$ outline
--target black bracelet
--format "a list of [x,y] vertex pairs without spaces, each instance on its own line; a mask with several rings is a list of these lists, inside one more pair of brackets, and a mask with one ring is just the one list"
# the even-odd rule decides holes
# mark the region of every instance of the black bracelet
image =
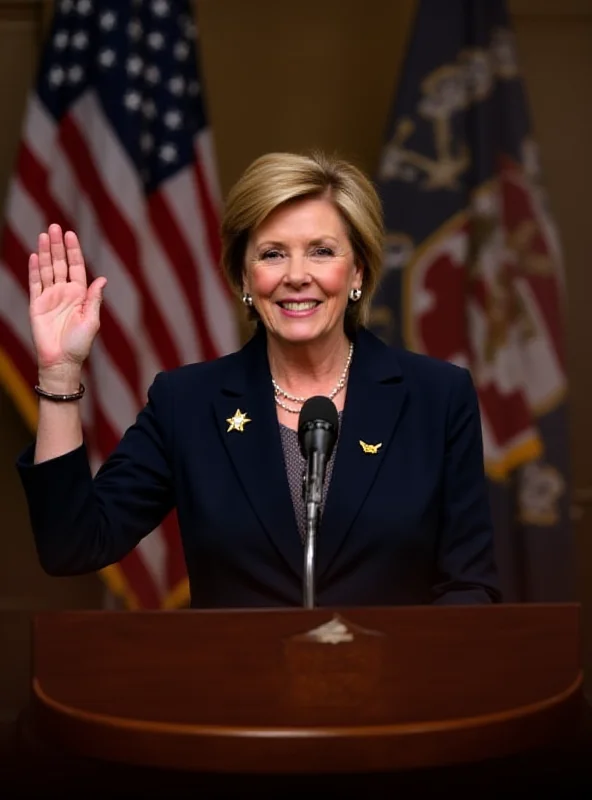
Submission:
[[66,402],[78,400],[82,398],[85,392],[85,386],[81,383],[80,383],[78,392],[71,394],[56,394],[45,391],[38,385],[34,385],[34,392],[41,397],[56,402]]

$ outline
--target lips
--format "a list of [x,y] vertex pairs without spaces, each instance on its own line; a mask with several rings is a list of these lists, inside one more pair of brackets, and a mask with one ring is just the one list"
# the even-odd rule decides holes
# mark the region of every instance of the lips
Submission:
[[294,300],[278,301],[278,305],[285,310],[295,312],[301,312],[310,311],[320,305],[320,301],[312,299],[308,300],[300,300],[296,301]]

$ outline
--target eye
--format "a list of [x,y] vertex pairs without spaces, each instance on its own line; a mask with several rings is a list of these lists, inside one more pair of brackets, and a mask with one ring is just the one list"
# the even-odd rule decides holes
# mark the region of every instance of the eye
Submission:
[[277,249],[269,249],[260,254],[259,259],[263,261],[268,261],[272,262],[281,260],[284,256],[283,252]]
[[312,256],[316,258],[330,258],[335,256],[335,252],[332,247],[326,246],[316,246],[312,252]]

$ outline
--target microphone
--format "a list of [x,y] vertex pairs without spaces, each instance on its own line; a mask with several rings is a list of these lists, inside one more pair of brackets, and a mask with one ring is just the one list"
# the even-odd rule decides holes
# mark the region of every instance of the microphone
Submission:
[[315,573],[316,539],[319,525],[323,486],[327,466],[337,439],[339,423],[336,405],[326,396],[314,396],[305,402],[299,414],[298,437],[301,452],[307,462],[303,490],[306,513],[305,566],[305,578],[303,590],[305,607],[313,608],[315,604]]

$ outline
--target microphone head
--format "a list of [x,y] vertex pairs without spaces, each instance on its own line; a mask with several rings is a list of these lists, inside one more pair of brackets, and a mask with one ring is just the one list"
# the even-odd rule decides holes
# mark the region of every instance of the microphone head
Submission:
[[323,442],[321,446],[326,452],[327,459],[329,458],[337,438],[339,423],[338,413],[335,405],[327,396],[314,396],[305,401],[299,414],[298,437],[302,455],[307,458],[312,447],[318,446],[318,436],[311,435],[315,431],[322,435]]

